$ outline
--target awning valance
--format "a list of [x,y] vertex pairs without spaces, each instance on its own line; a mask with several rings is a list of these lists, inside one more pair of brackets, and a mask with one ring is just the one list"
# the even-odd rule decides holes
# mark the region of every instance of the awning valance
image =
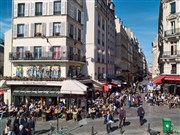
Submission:
[[164,80],[175,81],[180,81],[180,76],[176,75],[167,75],[169,76],[165,76],[164,79]]
[[87,90],[87,87],[89,87],[76,80],[64,80],[62,84],[62,86],[60,92],[62,94],[77,94],[82,95],[86,94]]

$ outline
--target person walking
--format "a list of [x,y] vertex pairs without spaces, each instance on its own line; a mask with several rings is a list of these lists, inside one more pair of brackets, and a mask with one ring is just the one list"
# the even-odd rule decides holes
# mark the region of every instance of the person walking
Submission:
[[115,122],[114,121],[113,117],[110,113],[110,111],[108,110],[106,115],[105,116],[104,122],[106,125],[107,134],[109,134],[111,130],[111,123]]
[[139,116],[140,123],[141,127],[143,124],[143,120],[145,113],[145,111],[143,107],[141,106],[143,105],[140,105],[137,111],[138,116]]
[[126,114],[126,112],[123,107],[121,107],[119,113],[119,126],[121,134],[123,133],[122,128],[125,124]]

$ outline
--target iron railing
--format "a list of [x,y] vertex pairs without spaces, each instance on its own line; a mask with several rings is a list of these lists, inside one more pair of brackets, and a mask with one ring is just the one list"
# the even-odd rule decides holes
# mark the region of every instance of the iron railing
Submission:
[[164,51],[162,55],[163,58],[174,57],[180,57],[180,51],[173,51],[175,52],[168,51]]
[[173,29],[165,31],[165,36],[164,34],[165,37],[169,36],[173,36],[180,35],[180,28],[175,28],[177,29]]
[[30,52],[10,52],[9,55],[9,60],[14,60],[12,61],[17,60],[70,60],[75,61],[84,62],[86,61],[86,57],[78,54],[65,54],[65,52],[42,52],[40,53],[32,52],[28,51]]

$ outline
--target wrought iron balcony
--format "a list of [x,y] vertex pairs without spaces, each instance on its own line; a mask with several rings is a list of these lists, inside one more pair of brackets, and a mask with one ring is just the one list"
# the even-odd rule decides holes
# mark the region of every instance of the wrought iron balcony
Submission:
[[10,52],[9,55],[9,60],[15,61],[22,60],[27,60],[25,61],[32,60],[30,61],[35,60],[70,60],[74,61],[85,62],[86,60],[85,56],[83,56],[76,54],[67,54],[66,56],[66,52],[43,52],[39,53],[27,51],[25,52]]
[[165,36],[164,34],[165,37],[170,36],[175,36],[180,35],[180,28],[178,28],[174,29],[165,31]]
[[172,51],[164,51],[162,55],[163,58],[176,57],[180,57],[180,51],[170,52]]

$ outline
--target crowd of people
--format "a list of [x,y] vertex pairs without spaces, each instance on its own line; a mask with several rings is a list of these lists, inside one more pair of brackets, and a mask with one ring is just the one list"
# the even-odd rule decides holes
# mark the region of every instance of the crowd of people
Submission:
[[166,93],[162,93],[159,91],[157,92],[152,93],[154,92],[148,92],[145,96],[144,100],[148,103],[150,103],[152,105],[158,105],[156,106],[167,105],[170,109],[173,108],[180,108],[180,96],[171,94],[170,93],[164,94]]

